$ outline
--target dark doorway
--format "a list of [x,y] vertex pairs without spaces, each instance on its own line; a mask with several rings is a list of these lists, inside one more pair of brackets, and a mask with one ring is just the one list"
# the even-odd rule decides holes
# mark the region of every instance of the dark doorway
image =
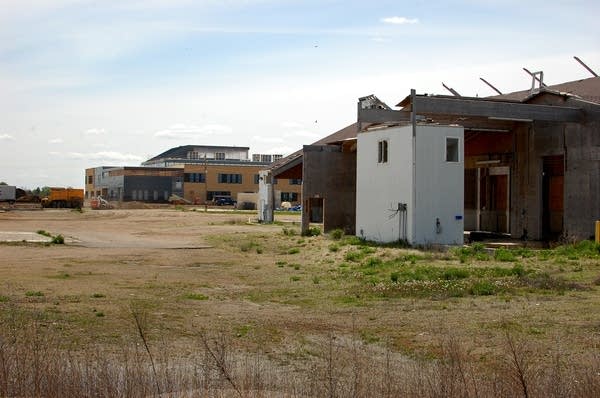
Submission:
[[323,223],[323,198],[309,198],[308,203],[309,201],[308,215],[309,213],[309,222],[314,223]]
[[556,240],[562,235],[563,231],[564,188],[564,155],[559,155],[555,156],[543,157],[542,190],[542,238],[545,240]]

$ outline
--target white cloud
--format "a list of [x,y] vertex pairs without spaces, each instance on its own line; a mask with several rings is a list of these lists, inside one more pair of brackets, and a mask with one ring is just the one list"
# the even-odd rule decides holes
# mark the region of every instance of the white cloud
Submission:
[[106,132],[106,130],[102,128],[92,128],[85,131],[86,136],[87,135],[98,135],[105,134]]
[[223,135],[227,135],[231,133],[232,129],[230,126],[218,124],[209,124],[202,126],[179,124],[175,124],[165,129],[154,133],[154,136],[159,138],[174,139],[194,139],[208,136]]
[[73,159],[101,160],[102,161],[120,161],[125,162],[129,161],[133,162],[134,161],[138,162],[143,160],[143,158],[139,156],[133,154],[129,154],[112,151],[99,151],[101,152],[89,153],[71,152],[66,154],[67,157]]
[[60,152],[52,151],[48,152],[50,155],[55,156],[60,156],[61,154]]
[[59,138],[53,138],[55,139],[51,139],[47,142],[50,144],[59,144],[64,142],[63,139]]
[[14,137],[8,134],[0,134],[0,140],[14,140]]
[[381,22],[389,24],[401,25],[408,24],[416,24],[420,21],[416,18],[410,18],[394,16],[392,17],[381,18]]

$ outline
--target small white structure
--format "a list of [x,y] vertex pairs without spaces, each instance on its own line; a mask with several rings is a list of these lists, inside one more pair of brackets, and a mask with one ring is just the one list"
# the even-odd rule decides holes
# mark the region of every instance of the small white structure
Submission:
[[268,223],[272,223],[274,220],[274,194],[272,180],[272,176],[270,170],[261,170],[259,173],[258,207],[258,218],[259,222]]
[[359,133],[357,139],[357,176],[356,235],[365,239],[380,242],[390,242],[404,240],[413,245],[442,244],[463,244],[464,170],[464,132],[463,127],[424,124],[408,125],[374,128]]

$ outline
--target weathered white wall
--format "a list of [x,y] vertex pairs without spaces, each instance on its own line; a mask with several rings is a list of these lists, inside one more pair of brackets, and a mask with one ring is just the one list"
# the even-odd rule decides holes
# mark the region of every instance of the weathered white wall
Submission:
[[[462,244],[464,239],[464,132],[463,127],[427,125],[419,125],[417,129],[416,152],[416,177],[415,181],[416,195],[416,206],[414,239],[417,244]],[[459,162],[446,162],[446,137],[459,139]],[[435,224],[439,218],[439,227]]]
[[[399,223],[399,215],[392,210],[397,208],[398,203],[404,203],[408,204],[407,219],[407,239],[411,242],[412,184],[412,126],[403,126],[365,132],[358,135],[357,154],[357,174],[356,235],[365,239],[382,242],[396,241],[400,238]],[[388,140],[388,163],[378,163],[378,142],[382,140]]]
[[[394,214],[399,203],[407,203],[406,222],[406,238],[410,244],[462,244],[463,238],[464,216],[463,212],[464,200],[464,135],[462,127],[427,125],[417,125],[416,142],[415,180],[413,183],[413,148],[412,125],[363,132],[358,135],[357,158],[357,194],[356,235],[365,239],[381,242],[389,242],[404,238],[401,233],[399,220],[400,214]],[[459,162],[446,162],[446,137],[459,138]],[[388,140],[388,163],[378,163],[378,143],[382,140]],[[441,226],[435,226],[438,218]]]

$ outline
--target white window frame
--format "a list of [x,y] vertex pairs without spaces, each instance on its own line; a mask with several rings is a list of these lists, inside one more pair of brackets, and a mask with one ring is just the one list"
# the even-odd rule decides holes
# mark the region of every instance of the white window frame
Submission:
[[[461,145],[461,141],[460,137],[449,136],[445,136],[444,143],[444,161],[447,163],[460,163],[461,161],[461,153],[460,149]],[[456,140],[456,160],[448,160],[448,141],[451,140]]]

